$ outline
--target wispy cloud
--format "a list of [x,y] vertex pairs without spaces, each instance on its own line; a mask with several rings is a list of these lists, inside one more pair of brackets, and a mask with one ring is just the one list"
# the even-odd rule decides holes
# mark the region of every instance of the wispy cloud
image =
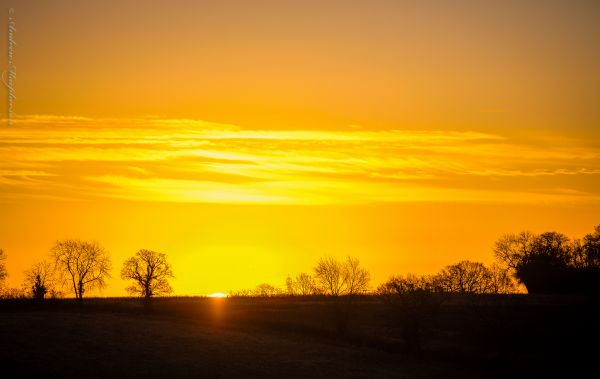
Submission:
[[73,199],[104,198],[176,202],[275,203],[311,204],[437,201],[537,202],[542,201],[599,201],[600,194],[600,151],[581,143],[516,142],[504,136],[475,132],[453,131],[407,131],[403,130],[367,131],[362,128],[348,131],[273,131],[245,130],[237,126],[190,119],[163,119],[155,117],[136,119],[104,119],[36,115],[16,117],[14,127],[0,129],[0,197],[6,201],[18,198],[48,196]]

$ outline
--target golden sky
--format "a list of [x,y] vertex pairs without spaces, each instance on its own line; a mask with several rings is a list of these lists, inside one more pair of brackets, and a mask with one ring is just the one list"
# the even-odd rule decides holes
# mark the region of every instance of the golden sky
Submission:
[[[435,271],[462,258],[491,262],[493,242],[505,232],[558,230],[577,237],[593,230],[600,208],[600,69],[600,5],[593,1],[249,1],[95,2],[2,1],[0,28],[5,32],[9,6],[15,9],[16,114],[11,127],[3,119],[0,128],[0,246],[8,253],[9,284],[19,286],[25,269],[45,255],[56,238],[96,239],[110,251],[115,269],[104,295],[123,295],[125,286],[117,277],[123,260],[142,248],[164,251],[172,259],[177,294],[201,294],[250,287],[264,281],[283,286],[286,275],[309,270],[321,255],[355,255],[373,272],[374,284],[392,274]],[[6,117],[6,90],[1,93],[0,117]],[[7,37],[3,33],[0,48],[6,51]]]

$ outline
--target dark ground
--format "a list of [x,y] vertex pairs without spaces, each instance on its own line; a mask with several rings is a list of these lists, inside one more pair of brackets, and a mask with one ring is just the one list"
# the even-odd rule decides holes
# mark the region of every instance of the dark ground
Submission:
[[8,378],[35,375],[43,377],[167,377],[280,378],[360,378],[545,377],[552,376],[585,377],[596,376],[590,370],[597,370],[600,348],[600,303],[597,299],[570,297],[536,297],[524,295],[450,297],[434,316],[423,320],[422,334],[423,350],[419,355],[405,351],[398,320],[389,316],[389,309],[376,297],[364,297],[354,305],[348,335],[342,337],[336,332],[330,301],[317,298],[231,299],[176,298],[156,299],[149,311],[139,299],[88,299],[81,306],[72,300],[44,301],[0,300],[0,367]]

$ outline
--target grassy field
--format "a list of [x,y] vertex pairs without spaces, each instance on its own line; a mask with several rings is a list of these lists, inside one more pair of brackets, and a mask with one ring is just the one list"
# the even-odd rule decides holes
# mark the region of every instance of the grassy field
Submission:
[[81,305],[72,300],[57,300],[40,303],[21,300],[1,300],[0,305],[0,363],[4,370],[15,370],[22,375],[31,374],[58,377],[167,377],[346,378],[497,377],[544,376],[593,364],[598,351],[600,303],[593,298],[513,296],[491,296],[455,297],[447,299],[438,311],[422,320],[421,332],[423,351],[418,354],[405,351],[401,332],[402,324],[378,297],[364,297],[355,302],[350,311],[348,333],[341,336],[335,328],[333,303],[323,298],[249,298],[231,299],[173,298],[155,299],[150,309],[139,299],[87,299]]

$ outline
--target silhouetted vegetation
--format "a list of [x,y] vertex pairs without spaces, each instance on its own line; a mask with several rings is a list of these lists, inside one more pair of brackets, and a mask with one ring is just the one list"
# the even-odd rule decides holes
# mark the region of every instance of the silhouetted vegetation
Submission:
[[166,295],[172,293],[172,288],[167,280],[174,277],[171,267],[168,262],[165,254],[143,249],[137,252],[135,256],[128,259],[124,262],[121,272],[121,278],[125,280],[133,280],[134,284],[126,289],[131,294],[142,296],[147,299],[159,295]]
[[259,297],[273,297],[278,296],[283,294],[283,292],[278,288],[270,284],[266,283],[262,283],[258,285],[257,285],[255,289],[254,290],[253,295]]
[[505,235],[497,241],[494,251],[497,257],[513,270],[516,278],[526,286],[528,293],[596,294],[600,293],[600,224],[592,234],[586,235],[582,240],[571,240],[566,236],[557,232],[548,232],[537,235],[529,232]]
[[286,289],[288,295],[297,296],[295,295],[303,296],[316,295],[321,293],[320,289],[318,288],[314,279],[312,276],[306,273],[299,273],[294,279],[290,275],[286,280]]
[[463,261],[448,266],[444,269],[433,279],[438,287],[444,292],[455,293],[478,294],[493,293],[497,294],[502,293],[510,293],[514,291],[515,287],[507,270],[503,269],[497,264],[493,265],[489,268],[480,262]]
[[32,298],[39,300],[43,300],[48,293],[52,297],[56,297],[57,292],[55,288],[54,271],[52,264],[46,261],[42,261],[35,264],[28,270],[25,273],[24,287],[30,291]]
[[62,276],[62,280],[68,282],[76,298],[81,300],[87,290],[95,288],[103,288],[105,285],[105,281],[110,275],[111,262],[107,252],[97,242],[89,242],[78,240],[63,240],[56,242],[51,251],[58,274]]
[[365,293],[369,290],[370,274],[366,269],[360,266],[358,259],[353,257],[347,257],[345,261],[339,261],[332,257],[320,258],[314,270],[315,272],[315,279],[317,286],[323,294],[331,296],[337,296],[346,295],[351,296]]
[[[600,309],[593,297],[569,300],[558,297],[535,297],[535,294],[597,294],[600,287],[600,226],[580,240],[572,240],[556,231],[535,235],[527,232],[501,237],[493,250],[501,263],[487,264],[465,260],[446,266],[434,275],[413,275],[393,276],[374,291],[370,290],[370,272],[353,256],[342,260],[327,256],[317,261],[312,275],[302,272],[287,278],[283,287],[263,282],[252,289],[230,292],[231,298],[200,306],[183,299],[172,299],[175,303],[167,303],[165,298],[146,308],[145,318],[166,316],[204,321],[211,331],[244,327],[264,333],[296,333],[314,338],[340,341],[345,346],[357,346],[360,351],[373,348],[389,352],[405,351],[422,356],[435,352],[449,356],[460,355],[490,359],[502,364],[509,362],[516,367],[522,364],[507,352],[516,348],[514,354],[533,355],[542,360],[581,337],[574,334],[583,332],[573,323],[584,310],[589,313],[588,322],[591,336],[600,336],[592,321]],[[39,262],[26,271],[23,289],[4,289],[0,310],[20,309],[95,312],[120,312],[135,314],[149,301],[115,299],[107,309],[98,299],[84,301],[83,297],[90,289],[103,287],[111,266],[108,254],[99,244],[77,240],[62,240],[51,248],[53,263]],[[174,276],[165,254],[149,250],[141,250],[123,263],[120,278],[133,281],[127,292],[145,299],[173,293],[168,280]],[[60,285],[70,289],[77,300],[57,301]],[[0,249],[0,283],[6,278],[6,255]],[[517,281],[523,284],[532,295],[517,295]],[[557,333],[560,345],[545,337],[547,333]],[[39,300],[53,298],[44,302],[24,300],[25,296]],[[537,326],[541,319],[545,320],[541,329]]]
[[0,249],[0,287],[1,289],[4,283],[4,282],[8,275],[8,273],[6,269],[6,255],[3,249]]

